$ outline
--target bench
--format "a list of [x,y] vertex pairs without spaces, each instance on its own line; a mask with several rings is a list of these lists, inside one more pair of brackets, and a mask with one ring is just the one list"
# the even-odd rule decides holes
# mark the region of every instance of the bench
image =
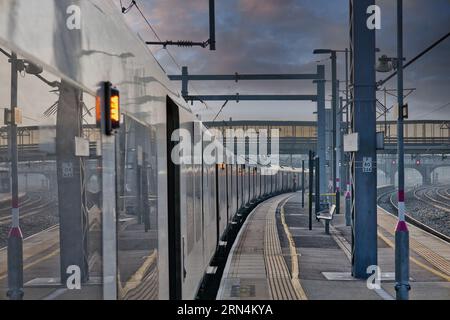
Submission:
[[333,218],[334,215],[336,211],[336,205],[333,205],[328,209],[320,211],[317,215],[317,220],[324,220],[325,222],[325,230],[326,234],[330,234],[329,230],[329,226],[330,222]]

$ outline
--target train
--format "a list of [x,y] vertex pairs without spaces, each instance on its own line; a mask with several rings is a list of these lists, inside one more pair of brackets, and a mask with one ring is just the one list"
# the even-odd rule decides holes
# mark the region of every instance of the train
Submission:
[[[6,27],[0,27],[0,48],[8,55],[14,54],[28,65],[41,67],[22,70],[25,78],[19,82],[18,95],[27,98],[21,107],[24,114],[42,112],[49,116],[30,124],[44,127],[48,136],[48,117],[54,125],[53,150],[39,155],[39,161],[56,161],[55,172],[57,187],[54,192],[59,205],[60,270],[54,272],[63,279],[68,266],[75,264],[81,268],[83,284],[97,276],[103,280],[96,298],[113,299],[197,299],[223,245],[231,241],[230,232],[235,232],[234,225],[259,202],[277,194],[296,191],[300,188],[301,170],[249,161],[208,163],[201,157],[191,163],[176,164],[171,157],[177,142],[172,140],[174,133],[181,128],[191,133],[189,144],[192,151],[198,144],[203,152],[207,146],[204,136],[210,131],[192,112],[176,84],[171,81],[143,41],[129,28],[116,4],[108,0],[54,1],[0,0],[0,20]],[[120,93],[122,121],[109,148],[104,148],[111,138],[94,131],[95,118],[89,110],[94,110],[98,84],[105,81],[111,82]],[[88,207],[82,191],[88,181],[98,195]],[[67,12],[81,12],[80,27],[68,27],[68,20],[76,18]],[[1,56],[0,73],[9,72],[11,58]],[[55,88],[59,97],[56,110],[52,115],[44,108],[54,102]],[[84,152],[74,137],[82,137],[89,142]],[[36,157],[33,153],[20,150],[19,159]],[[9,91],[8,82],[1,81],[0,86]],[[108,150],[114,150],[114,156],[107,157]],[[47,139],[46,151],[51,149]],[[39,16],[35,12],[47,12]]]

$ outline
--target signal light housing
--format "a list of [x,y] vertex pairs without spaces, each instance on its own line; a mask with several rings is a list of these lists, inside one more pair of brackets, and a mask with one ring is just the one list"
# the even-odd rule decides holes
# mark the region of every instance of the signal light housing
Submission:
[[402,118],[404,119],[408,119],[409,115],[409,108],[407,103],[403,105],[402,108]]
[[100,88],[97,93],[96,102],[96,116],[97,126],[102,129],[104,134],[109,136],[113,134],[115,130],[120,128],[121,113],[120,112],[120,93],[118,89],[114,88],[110,82],[103,82]]

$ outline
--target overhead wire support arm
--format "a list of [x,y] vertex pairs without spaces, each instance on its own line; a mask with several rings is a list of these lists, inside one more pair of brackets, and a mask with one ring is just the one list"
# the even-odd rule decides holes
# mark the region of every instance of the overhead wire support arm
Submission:
[[175,41],[167,40],[169,41],[147,41],[146,44],[149,45],[160,45],[164,47],[165,48],[168,46],[189,47],[200,46],[198,47],[206,48],[210,44],[210,40],[208,40],[204,42],[199,42],[187,41],[183,40]]
[[209,46],[210,50],[212,51],[216,50],[215,12],[215,0],[209,0],[209,39],[205,41],[201,42],[197,42],[193,41],[185,40],[172,41],[172,40],[163,41],[159,38],[148,20],[142,11],[139,7],[135,0],[132,0],[128,7],[124,7],[121,0],[122,13],[127,14],[134,6],[138,10],[154,33],[158,41],[150,41],[144,42],[148,45],[159,45],[166,49],[167,46],[190,47],[198,46],[199,47],[206,48]]
[[168,75],[169,79],[173,81],[182,81],[182,87],[181,94],[186,101],[237,101],[235,102],[244,101],[317,101],[317,95],[241,95],[238,93],[235,95],[189,95],[188,88],[189,81],[233,81],[237,82],[241,80],[304,80],[323,81],[324,75],[319,72],[307,74],[241,74],[237,73],[229,75],[193,75],[189,74],[187,66],[182,66],[182,75]]
[[238,93],[235,95],[189,95],[184,97],[186,101],[226,101],[226,100],[239,102],[242,101],[317,101],[317,95],[241,95]]
[[321,80],[317,74],[240,74],[236,73],[232,75],[169,75],[169,79],[173,81],[182,81],[184,77],[187,81],[235,81],[237,82],[243,80],[249,81],[254,80],[304,80]]

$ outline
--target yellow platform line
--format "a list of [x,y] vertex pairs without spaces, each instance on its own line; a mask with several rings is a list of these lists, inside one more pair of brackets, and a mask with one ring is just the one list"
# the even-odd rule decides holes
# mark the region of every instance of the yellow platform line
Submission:
[[307,296],[300,282],[299,277],[299,268],[297,251],[295,243],[293,237],[285,220],[285,216],[284,205],[294,196],[291,196],[285,201],[281,207],[280,211],[281,215],[281,220],[285,234],[288,240],[289,244],[291,260],[291,268],[292,272],[291,277],[291,281],[298,297],[301,300],[308,300]]
[[[419,241],[418,241],[412,237],[410,239],[410,247],[413,251],[432,265],[441,272],[446,275],[446,277],[450,276],[450,262],[446,259]],[[383,215],[378,215],[378,225],[387,232],[392,235],[395,235],[393,222],[397,220],[386,213]]]
[[[60,252],[60,249],[57,249],[52,252],[32,262],[25,265],[23,269],[25,270],[30,268],[35,265],[48,259],[56,255]],[[4,279],[8,276],[7,271],[6,273],[1,276],[0,275],[0,280],[2,280]]]
[[[410,257],[410,260],[420,267],[432,273],[437,276],[442,278],[448,282],[450,282],[450,276],[447,275],[421,262],[414,258]],[[388,245],[392,248],[395,248],[395,244],[390,240],[378,231],[378,237],[381,239]],[[432,262],[428,261],[425,257],[425,261],[426,260],[431,263]]]
[[125,284],[124,286],[121,285],[120,274],[120,272],[118,272],[119,292],[119,296],[124,297],[132,290],[136,288],[141,282],[149,268],[156,262],[157,258],[157,250],[155,249],[151,255],[147,257],[143,264],[140,267],[131,277]]

